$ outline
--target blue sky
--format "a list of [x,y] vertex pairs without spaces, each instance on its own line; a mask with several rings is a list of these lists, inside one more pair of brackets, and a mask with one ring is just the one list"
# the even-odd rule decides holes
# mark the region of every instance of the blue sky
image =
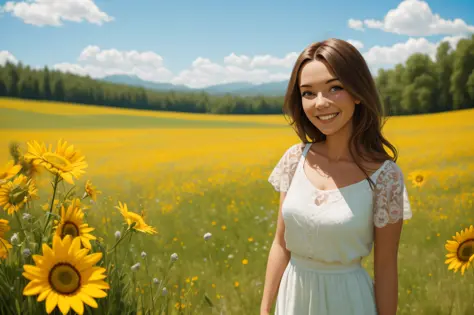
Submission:
[[184,84],[195,87],[235,81],[246,81],[257,83],[282,80],[288,75],[296,55],[311,42],[333,37],[354,41],[374,72],[379,67],[387,68],[404,61],[409,54],[416,52],[432,54],[440,40],[445,39],[454,45],[461,38],[474,33],[474,0],[443,1],[342,0],[336,1],[217,1],[213,0],[201,1],[190,0],[174,1],[144,0],[139,1],[121,0],[87,0],[83,6],[78,6],[78,0],[57,0],[56,5],[51,5],[51,0],[1,1],[0,5],[3,9],[0,15],[0,63],[7,58],[35,66],[47,66],[67,71],[99,77],[110,74],[125,74],[136,75],[146,80]]

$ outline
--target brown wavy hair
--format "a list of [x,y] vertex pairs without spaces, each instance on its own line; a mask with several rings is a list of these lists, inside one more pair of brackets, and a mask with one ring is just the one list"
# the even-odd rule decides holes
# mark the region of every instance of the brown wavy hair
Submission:
[[[308,61],[317,60],[325,62],[350,94],[355,98],[360,100],[360,104],[356,104],[352,120],[353,129],[349,142],[350,153],[356,164],[363,171],[372,188],[374,184],[367,172],[361,165],[360,159],[373,162],[382,162],[386,160],[396,161],[398,157],[397,149],[382,135],[382,128],[386,121],[382,104],[373,78],[365,60],[358,50],[351,44],[343,40],[331,38],[324,41],[312,43],[301,52],[292,70],[286,94],[284,99],[283,112],[289,118],[289,122],[303,143],[324,141],[327,137],[314,126],[304,113],[302,106],[301,93],[298,80],[302,66]],[[392,152],[393,157],[385,150],[384,145]]]

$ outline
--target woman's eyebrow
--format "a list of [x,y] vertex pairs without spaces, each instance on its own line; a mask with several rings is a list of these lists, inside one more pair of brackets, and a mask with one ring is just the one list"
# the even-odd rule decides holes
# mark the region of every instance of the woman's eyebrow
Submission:
[[[336,76],[335,78],[332,78],[326,81],[325,84],[327,84],[334,81],[339,80]],[[299,87],[313,87],[309,84],[304,84]]]

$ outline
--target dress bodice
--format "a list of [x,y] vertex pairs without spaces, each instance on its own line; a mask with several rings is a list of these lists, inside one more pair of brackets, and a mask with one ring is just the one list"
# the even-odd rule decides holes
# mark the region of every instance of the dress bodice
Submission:
[[269,177],[269,181],[277,191],[286,191],[286,196],[282,205],[282,214],[285,225],[285,238],[287,249],[293,253],[316,260],[327,262],[349,263],[358,260],[370,254],[372,247],[374,235],[374,227],[381,228],[390,223],[396,222],[401,219],[407,219],[411,217],[411,212],[406,189],[403,183],[403,177],[400,169],[393,161],[387,160],[371,175],[371,179],[377,184],[373,191],[368,181],[364,180],[344,187],[328,190],[321,190],[317,188],[310,182],[305,173],[303,167],[306,155],[311,143],[294,145],[287,150]]

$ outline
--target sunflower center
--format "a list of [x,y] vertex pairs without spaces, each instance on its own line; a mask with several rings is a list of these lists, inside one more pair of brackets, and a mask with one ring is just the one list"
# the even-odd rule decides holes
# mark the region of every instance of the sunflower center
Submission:
[[17,205],[24,201],[24,198],[28,196],[28,190],[24,188],[26,187],[16,186],[10,191],[9,196],[9,203],[15,205]]
[[79,236],[79,229],[76,224],[72,223],[74,222],[66,221],[63,225],[62,230],[61,237],[65,237],[67,235],[71,235],[73,238]]
[[80,273],[71,265],[67,263],[57,263],[51,270],[48,278],[50,286],[58,293],[63,294],[71,294],[77,291],[80,287]]
[[459,261],[460,260],[465,262],[469,261],[470,258],[473,254],[474,256],[474,239],[469,239],[459,245],[458,254]]
[[54,167],[62,171],[67,171],[71,169],[71,163],[65,158],[64,157],[52,152],[48,152],[44,153],[43,158],[46,162],[50,163]]
[[421,183],[419,182],[423,182],[424,178],[423,175],[417,175],[415,181]]

